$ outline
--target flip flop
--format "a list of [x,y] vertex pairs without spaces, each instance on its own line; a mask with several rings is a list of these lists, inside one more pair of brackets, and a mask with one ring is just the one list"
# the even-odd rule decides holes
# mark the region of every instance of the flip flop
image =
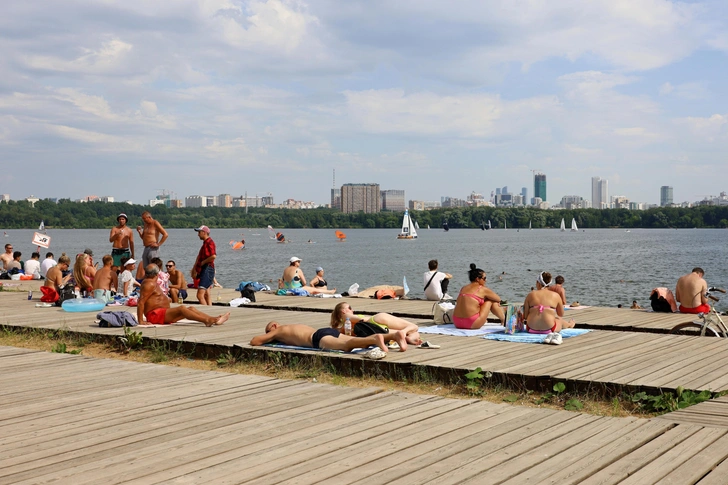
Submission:
[[395,350],[399,350],[400,348],[399,344],[395,341],[390,341],[387,345],[388,348],[391,349]]
[[438,349],[442,347],[440,345],[432,344],[431,342],[427,341],[426,341],[416,347],[426,349]]
[[371,350],[370,350],[364,354],[364,357],[371,360],[380,360],[386,357],[387,354],[379,348],[377,347]]

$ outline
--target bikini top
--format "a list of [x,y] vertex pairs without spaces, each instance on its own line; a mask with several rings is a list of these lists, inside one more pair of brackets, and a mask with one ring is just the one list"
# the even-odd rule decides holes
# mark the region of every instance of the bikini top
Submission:
[[475,294],[471,294],[461,293],[460,295],[464,296],[468,296],[474,299],[482,306],[485,302],[485,300],[477,295]]
[[325,287],[327,286],[327,282],[322,278],[319,278],[317,282],[312,286],[317,287]]

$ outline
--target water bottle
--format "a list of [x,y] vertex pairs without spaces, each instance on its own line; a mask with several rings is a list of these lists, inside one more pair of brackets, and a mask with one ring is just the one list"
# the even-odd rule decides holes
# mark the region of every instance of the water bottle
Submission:
[[28,295],[28,299],[29,301],[32,300],[32,290],[29,290]]
[[184,300],[183,299],[182,295],[178,296],[178,304],[182,305]]
[[352,334],[352,325],[350,319],[347,317],[345,322],[344,325],[345,334],[349,336],[353,335]]

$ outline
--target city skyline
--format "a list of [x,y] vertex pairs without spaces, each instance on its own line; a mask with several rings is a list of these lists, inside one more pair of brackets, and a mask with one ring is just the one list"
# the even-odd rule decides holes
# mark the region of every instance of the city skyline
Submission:
[[674,201],[692,201],[719,192],[728,170],[728,88],[723,81],[728,49],[728,4],[714,0],[688,2],[653,0],[534,3],[464,0],[456,5],[428,0],[406,3],[316,0],[171,0],[162,3],[80,0],[69,4],[43,1],[8,3],[0,22],[2,81],[0,92],[0,193],[79,198],[112,186],[116,199],[144,203],[160,188],[180,194],[266,193],[329,204],[332,168],[337,170],[338,185],[371,181],[407,193],[408,199],[426,200],[441,196],[464,197],[472,191],[488,193],[497,186],[526,187],[532,192],[534,170],[548,175],[548,203],[557,204],[561,196],[576,195],[591,200],[589,178],[599,176],[609,181],[609,192],[657,205],[661,186],[672,186]]

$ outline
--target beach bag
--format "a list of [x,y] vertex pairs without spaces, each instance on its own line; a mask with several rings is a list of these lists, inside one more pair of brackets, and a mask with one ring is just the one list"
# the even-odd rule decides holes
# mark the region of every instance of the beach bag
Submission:
[[366,321],[359,321],[354,327],[354,336],[359,337],[365,338],[375,334],[386,334],[390,331],[387,326],[383,326]]
[[433,318],[435,324],[452,324],[452,316],[455,308],[455,304],[445,301],[436,303],[433,307]]
[[60,307],[65,300],[71,299],[75,299],[76,296],[73,285],[67,284],[59,288],[59,297],[55,304],[55,305]]
[[242,298],[246,298],[251,302],[256,302],[255,291],[253,288],[252,284],[247,284],[241,291],[240,289],[241,297]]
[[674,296],[672,296],[672,291],[668,289],[660,288],[656,288],[652,290],[649,298],[651,303],[651,306],[654,312],[668,313],[672,313],[673,311],[672,305],[670,303],[669,298],[674,300]]
[[394,290],[390,289],[380,289],[375,292],[374,297],[379,300],[384,299],[392,299],[396,298],[396,294]]

